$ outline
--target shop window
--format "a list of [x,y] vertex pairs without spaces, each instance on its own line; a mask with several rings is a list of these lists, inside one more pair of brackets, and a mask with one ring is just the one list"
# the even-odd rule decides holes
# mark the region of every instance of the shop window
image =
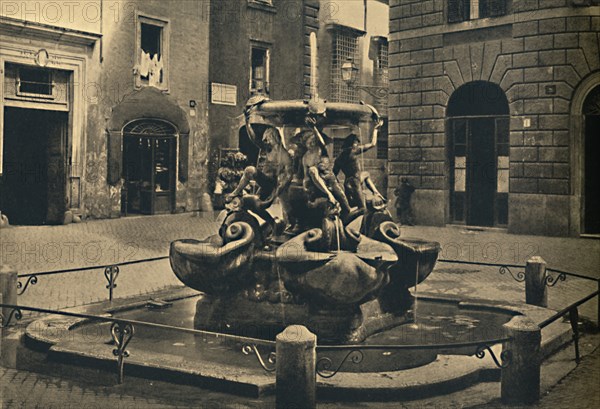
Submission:
[[138,87],[145,86],[153,86],[163,90],[167,88],[168,41],[168,26],[167,22],[142,16],[138,16],[137,39],[137,49],[136,84]]
[[447,14],[449,23],[454,23],[486,18],[502,16],[507,14],[510,0],[448,0],[448,5]]
[[253,46],[251,50],[250,91],[251,95],[262,94],[269,95],[269,68],[270,52],[269,48],[260,46]]
[[173,211],[176,191],[176,170],[177,160],[176,156],[178,133],[174,126],[165,122],[157,120],[138,120],[127,125],[123,130],[123,178],[125,182],[122,206],[123,213],[141,213],[145,214],[166,213]]

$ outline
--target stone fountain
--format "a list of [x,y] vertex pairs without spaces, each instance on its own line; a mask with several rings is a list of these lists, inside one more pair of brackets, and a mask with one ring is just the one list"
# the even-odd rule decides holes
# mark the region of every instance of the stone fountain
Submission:
[[[439,243],[400,238],[400,226],[394,222],[385,207],[385,198],[363,187],[365,199],[363,205],[341,215],[339,203],[328,192],[316,189],[306,174],[314,171],[306,166],[311,131],[324,141],[322,152],[331,141],[322,130],[328,126],[352,126],[367,122],[377,124],[379,118],[375,109],[365,104],[327,103],[321,100],[301,101],[271,101],[264,98],[255,98],[248,103],[246,111],[246,126],[262,151],[289,154],[290,167],[281,166],[281,155],[272,175],[276,186],[264,186],[255,194],[240,193],[232,195],[221,226],[217,233],[203,240],[187,239],[171,242],[170,261],[173,272],[184,284],[206,294],[197,304],[195,327],[201,329],[271,339],[288,325],[302,324],[318,335],[320,343],[356,343],[377,332],[410,321],[413,299],[408,290],[425,279],[433,270],[440,248]],[[279,137],[270,142],[267,130],[258,136],[252,129],[258,124],[265,125],[261,129],[295,127],[296,133],[288,140],[279,130]],[[267,212],[276,195],[280,199],[285,221],[273,219]],[[316,168],[327,179],[327,157],[323,152]],[[250,167],[244,177],[259,179],[260,168]],[[351,222],[362,215],[362,222]],[[282,228],[286,221],[288,226],[284,233]],[[286,172],[290,173],[288,178],[281,176]],[[266,170],[263,179],[269,175]]]

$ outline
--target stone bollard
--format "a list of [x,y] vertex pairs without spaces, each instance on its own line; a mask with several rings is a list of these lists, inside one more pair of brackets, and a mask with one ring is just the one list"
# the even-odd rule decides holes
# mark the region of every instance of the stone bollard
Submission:
[[540,256],[535,256],[527,261],[525,271],[526,303],[532,305],[543,307],[547,307],[547,301],[546,270],[546,263]]
[[212,212],[213,210],[212,199],[210,195],[208,193],[204,192],[201,197],[201,202],[200,211],[203,212]]
[[[7,266],[2,265],[0,268],[0,292],[3,298],[3,303],[13,305],[17,305],[17,272],[13,269]],[[11,308],[3,308],[1,312],[5,318],[3,319],[8,320],[9,317],[12,310]]]
[[283,409],[305,408],[309,409],[316,408],[316,335],[310,332],[306,327],[298,325],[288,326],[288,327],[276,337],[276,409]]
[[516,316],[503,326],[511,339],[503,344],[503,351],[509,351],[510,359],[507,366],[501,369],[501,399],[503,404],[529,405],[539,400],[540,390],[541,346],[541,329],[528,318],[521,316]]

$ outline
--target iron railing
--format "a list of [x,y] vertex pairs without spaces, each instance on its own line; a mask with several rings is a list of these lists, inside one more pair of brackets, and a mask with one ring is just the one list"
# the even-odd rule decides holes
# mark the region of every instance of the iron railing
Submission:
[[[580,363],[579,340],[579,313],[578,308],[579,306],[596,297],[600,294],[600,290],[598,290],[562,309],[552,316],[540,323],[539,326],[542,329],[568,314],[569,314],[569,319],[573,333],[573,339],[575,350],[576,363]],[[600,305],[600,298],[598,301]]]
[[484,359],[487,350],[498,368],[507,367],[510,363],[510,353],[507,351],[502,351],[499,361],[491,347],[497,344],[506,342],[512,339],[508,337],[475,341],[438,344],[410,345],[363,345],[359,344],[351,345],[318,345],[316,348],[317,354],[320,352],[324,353],[329,352],[348,351],[339,364],[333,369],[333,360],[327,356],[323,356],[318,359],[316,365],[316,370],[318,375],[324,378],[330,378],[336,375],[347,361],[356,364],[360,364],[364,357],[363,351],[371,350],[388,351],[410,350],[412,351],[423,350],[432,350],[437,351],[453,349],[461,349],[471,347],[476,347],[475,356],[480,359]]
[[39,277],[78,272],[99,269],[104,269],[104,275],[107,281],[106,287],[109,291],[109,300],[113,301],[113,294],[114,290],[117,286],[116,281],[120,271],[119,267],[124,266],[144,263],[168,259],[170,256],[162,256],[158,257],[130,261],[126,261],[118,263],[113,263],[109,265],[98,265],[65,269],[31,273],[17,275],[18,280],[17,283],[18,295],[23,295],[30,285],[35,285],[39,282]]
[[[111,323],[110,332],[116,347],[112,352],[117,358],[118,382],[123,383],[123,376],[124,358],[130,357],[130,352],[126,349],[134,335],[136,327],[146,327],[161,330],[166,330],[195,335],[211,336],[242,344],[241,352],[247,355],[254,353],[265,370],[271,372],[275,369],[267,366],[256,346],[260,345],[275,348],[276,342],[262,339],[188,328],[128,319],[123,319],[111,317],[80,313],[9,304],[0,304],[0,310],[10,308],[11,312],[7,319],[0,313],[0,324],[6,328],[14,317],[18,320],[22,318],[22,311],[27,311],[51,315],[56,315],[82,319],[93,322]],[[275,354],[271,353],[268,358],[268,363],[275,363]]]
[[[119,379],[122,383],[123,360],[130,355],[126,348],[135,332],[135,326],[141,326],[178,331],[184,333],[210,335],[229,338],[243,343],[242,352],[247,355],[254,354],[261,367],[268,372],[275,372],[276,355],[273,351],[264,359],[256,345],[275,346],[275,342],[260,339],[166,325],[132,320],[128,320],[54,310],[5,304],[0,307],[12,309],[8,317],[2,317],[4,327],[14,318],[18,320],[22,318],[22,310],[48,314],[52,314],[112,323],[111,334],[117,347],[112,352],[118,358]],[[490,348],[496,344],[508,341],[508,337],[487,340],[457,343],[420,345],[317,345],[317,352],[347,351],[341,362],[335,368],[331,358],[322,355],[317,362],[317,372],[321,377],[328,378],[335,376],[346,362],[361,363],[364,357],[363,350],[433,350],[456,349],[468,347],[476,347],[475,356],[482,359],[488,351],[497,367],[504,367],[510,363],[510,352],[503,351],[499,360]],[[600,280],[592,277],[551,268],[546,268],[545,284],[549,287],[553,287],[560,281],[566,281],[568,276],[598,282],[597,291],[571,304],[539,324],[542,329],[568,314],[572,328],[577,363],[580,359],[579,349],[578,306],[600,295]],[[109,291],[109,300],[112,301],[120,266],[124,266],[168,259],[168,256],[157,257],[111,264],[24,274],[19,274],[18,278],[27,280],[17,282],[20,296],[26,291],[29,285],[37,285],[38,277],[98,269],[104,269],[104,274],[108,283],[106,287]],[[522,270],[514,274],[511,269],[525,269],[524,265],[440,259],[437,262],[445,263],[497,267],[500,274],[508,273],[518,282],[525,282],[525,274]],[[599,303],[599,321],[600,319],[600,301]]]

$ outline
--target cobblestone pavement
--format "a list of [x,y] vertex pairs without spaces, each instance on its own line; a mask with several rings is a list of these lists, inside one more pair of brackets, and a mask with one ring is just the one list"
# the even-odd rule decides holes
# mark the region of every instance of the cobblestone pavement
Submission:
[[[133,217],[111,220],[101,220],[63,226],[18,226],[0,230],[0,263],[15,267],[20,274],[59,270],[91,266],[104,266],[122,262],[159,257],[168,255],[169,243],[178,238],[204,238],[218,229],[213,213],[198,217],[191,214],[167,215],[144,217]],[[45,308],[64,308],[108,299],[103,267],[76,272],[49,276],[40,276],[37,284],[28,288],[18,301],[23,305],[32,305]],[[170,268],[168,259],[120,267],[114,296],[118,298],[153,292],[168,287],[180,285]]]
[[[440,242],[442,249],[439,259],[522,265],[533,256],[541,256],[547,263],[547,267],[600,279],[600,240],[517,235],[513,235],[494,230],[478,231],[455,227],[438,228],[432,227],[402,227],[402,237],[416,237]],[[420,287],[421,291],[512,302],[525,302],[524,284],[514,281],[508,272],[501,276],[498,267],[475,266],[438,262],[434,271]],[[559,310],[599,289],[597,282],[572,277],[568,277],[565,281],[558,281],[556,285],[548,289],[548,307]],[[580,314],[592,320],[597,320],[597,297],[580,308]],[[510,268],[511,272],[515,275],[524,269]],[[461,275],[461,281],[453,279],[457,274]],[[555,278],[557,273],[551,273]]]
[[[532,409],[560,409],[564,408],[575,409],[590,409],[600,407],[600,390],[598,386],[600,383],[600,349],[596,348],[589,356],[583,358],[581,363],[567,376],[543,395],[538,404],[528,407]],[[493,403],[485,405],[475,406],[472,409],[505,409],[516,408],[513,406],[504,406],[498,403]]]
[[548,409],[565,408],[579,409],[596,408],[600,407],[600,390],[597,385],[600,385],[600,350],[596,349],[592,355],[582,361],[578,368],[562,381],[558,384],[545,396],[541,400],[538,408]]
[[[98,265],[104,266],[120,262],[164,256],[168,254],[169,242],[179,238],[203,238],[217,231],[216,213],[205,213],[197,216],[189,214],[132,217],[110,220],[101,220],[63,226],[12,227],[0,230],[0,263],[14,266],[20,274]],[[523,265],[532,255],[539,255],[547,261],[549,267],[600,278],[600,240],[514,235],[494,230],[478,231],[455,227],[417,227],[402,227],[402,237],[417,237],[440,242],[442,247],[441,259],[502,263]],[[523,285],[512,280],[508,274],[500,275],[497,268],[438,263],[436,270],[420,289],[424,291],[460,295],[469,295],[479,298],[520,301],[524,298]],[[62,308],[105,300],[108,296],[103,267],[84,271],[50,276],[40,276],[37,285],[31,286],[19,300],[21,304],[49,308]],[[168,260],[121,266],[114,297],[126,297],[152,292],[180,284],[171,271]],[[596,282],[570,278],[549,289],[549,307],[559,309],[596,290]],[[597,303],[593,301],[583,306],[581,314],[591,319],[597,319]],[[457,274],[463,275],[459,286],[452,278]],[[494,283],[496,286],[486,286],[481,283]],[[516,274],[519,269],[511,269]]]
[[[274,396],[258,399],[252,399],[205,390],[194,386],[176,385],[159,381],[151,381],[127,376],[123,385],[114,385],[114,374],[109,379],[96,377],[92,380],[85,376],[80,376],[69,369],[59,367],[57,371],[61,377],[44,375],[21,370],[8,369],[0,367],[0,409],[25,408],[63,409],[68,408],[102,409],[106,408],[125,409],[166,408],[239,409],[270,409],[275,408]],[[538,404],[530,407],[544,409],[571,408],[576,409],[597,408],[600,403],[600,350],[596,348],[590,355],[584,357],[581,363],[565,378],[543,396]],[[478,409],[488,408],[503,409],[516,408],[494,403],[481,405],[482,395],[490,394],[490,390],[500,386],[480,383],[464,391],[455,392],[448,395],[415,401],[395,402],[353,402],[321,403],[317,406],[323,409],[353,408],[374,409],[395,409],[399,408],[414,409],[426,408],[453,409],[470,407]]]
[[[20,274],[96,265],[109,265],[115,263],[167,255],[170,241],[179,238],[204,238],[217,230],[215,214],[201,215],[181,214],[94,221],[66,226],[14,227],[0,230],[0,263],[14,266]],[[123,408],[170,407],[237,408],[274,407],[272,398],[257,401],[211,392],[194,387],[131,379],[123,386],[103,385],[68,376],[63,372],[53,375],[43,375],[21,370],[0,368],[0,407],[60,407]],[[417,237],[440,242],[443,248],[441,259],[475,261],[523,265],[533,254],[542,256],[550,267],[594,277],[600,277],[600,240],[511,235],[495,230],[477,231],[454,227],[417,227],[402,227],[402,237]],[[506,301],[524,301],[524,287],[507,274],[500,275],[497,267],[469,266],[440,262],[428,280],[418,287],[418,291]],[[103,268],[51,276],[39,276],[39,282],[19,298],[19,304],[50,308],[61,308],[105,300],[107,293]],[[586,358],[577,370],[552,390],[540,403],[540,407],[596,407],[598,376],[598,351],[590,358]],[[126,297],[153,292],[180,284],[171,272],[168,259],[154,262],[121,267],[115,297]],[[549,290],[549,307],[559,309],[597,289],[595,282],[569,278]],[[592,301],[581,308],[581,315],[593,320],[597,320],[597,303]],[[357,404],[350,406],[376,408],[377,404]],[[343,404],[328,404],[327,407],[347,407]],[[521,270],[511,269],[514,274]],[[585,399],[574,400],[578,396]]]
[[233,409],[274,408],[274,403],[249,399],[183,385],[174,386],[165,382],[149,381],[129,377],[125,385],[109,386],[95,385],[81,381],[61,379],[29,372],[3,368],[0,367],[0,409],[19,408],[62,409],[145,409],[172,408]]

